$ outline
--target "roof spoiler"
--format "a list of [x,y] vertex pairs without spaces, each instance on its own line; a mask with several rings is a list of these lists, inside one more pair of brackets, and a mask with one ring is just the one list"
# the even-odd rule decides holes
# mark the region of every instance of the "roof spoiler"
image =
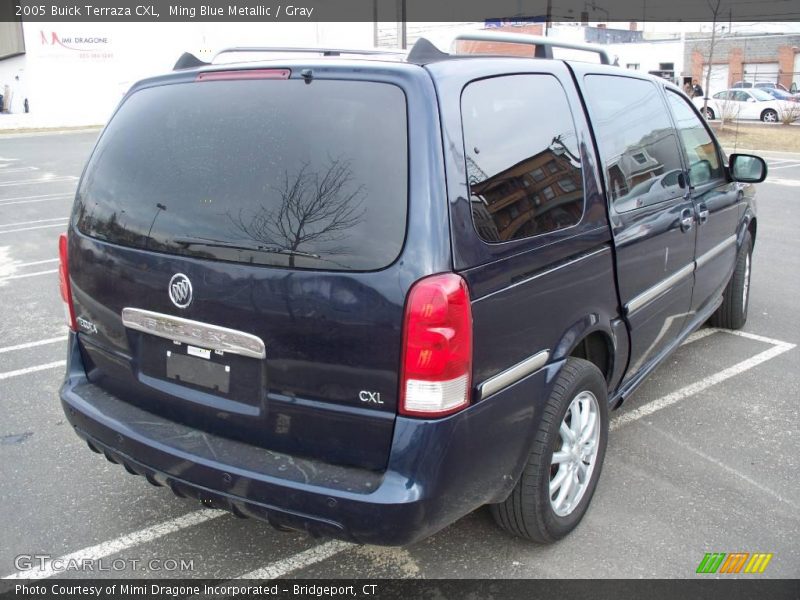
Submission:
[[189,52],[184,52],[175,64],[173,68],[174,71],[206,66],[210,64],[199,59]]

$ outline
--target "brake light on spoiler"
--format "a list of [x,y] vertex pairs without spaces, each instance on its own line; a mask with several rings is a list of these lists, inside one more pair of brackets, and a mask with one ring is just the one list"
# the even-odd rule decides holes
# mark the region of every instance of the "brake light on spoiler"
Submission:
[[257,80],[261,79],[274,80],[288,79],[291,73],[291,69],[238,69],[240,70],[216,71],[204,72],[197,75],[195,82],[212,81],[251,80]]

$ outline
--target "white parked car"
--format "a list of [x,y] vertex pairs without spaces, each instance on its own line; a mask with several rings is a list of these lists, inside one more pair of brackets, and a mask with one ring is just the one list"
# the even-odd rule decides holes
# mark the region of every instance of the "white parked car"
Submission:
[[[789,101],[778,100],[768,93],[758,88],[751,88],[745,89],[739,88],[718,92],[708,99],[706,114],[707,119],[716,119],[724,115],[726,118],[741,119],[756,119],[766,122],[776,122],[780,120],[782,114],[786,112],[797,112],[797,108]],[[705,98],[701,97],[696,97],[691,100],[702,111]]]

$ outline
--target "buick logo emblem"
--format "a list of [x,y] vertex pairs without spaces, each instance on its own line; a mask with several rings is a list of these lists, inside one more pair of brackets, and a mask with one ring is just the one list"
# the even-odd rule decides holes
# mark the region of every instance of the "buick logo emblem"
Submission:
[[192,286],[188,277],[181,273],[176,273],[171,279],[169,283],[168,290],[169,296],[174,305],[180,308],[186,308],[192,301]]

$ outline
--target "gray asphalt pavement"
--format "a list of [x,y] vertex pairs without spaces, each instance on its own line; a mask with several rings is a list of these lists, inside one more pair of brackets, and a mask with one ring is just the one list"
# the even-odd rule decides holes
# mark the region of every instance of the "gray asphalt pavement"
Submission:
[[[800,321],[796,315],[800,276],[800,155],[763,153],[772,167],[769,180],[759,186],[759,231],[754,255],[750,315],[743,335],[703,329],[671,357],[620,411],[615,412],[604,469],[593,504],[579,529],[560,543],[542,548],[507,536],[494,526],[487,509],[481,509],[417,545],[400,549],[361,547],[275,531],[266,524],[204,509],[161,488],[154,488],[88,450],[64,420],[56,395],[63,372],[65,330],[57,276],[57,236],[65,229],[77,180],[98,133],[85,132],[28,136],[0,136],[0,405],[4,413],[0,421],[0,577],[16,575],[22,568],[17,556],[41,554],[57,557],[100,558],[126,568],[122,571],[99,573],[69,571],[62,576],[184,577],[237,578],[245,575],[303,577],[692,577],[705,552],[766,552],[774,555],[762,577],[800,577],[800,456],[797,452],[800,390]],[[191,570],[171,570],[169,560],[186,561]]]

